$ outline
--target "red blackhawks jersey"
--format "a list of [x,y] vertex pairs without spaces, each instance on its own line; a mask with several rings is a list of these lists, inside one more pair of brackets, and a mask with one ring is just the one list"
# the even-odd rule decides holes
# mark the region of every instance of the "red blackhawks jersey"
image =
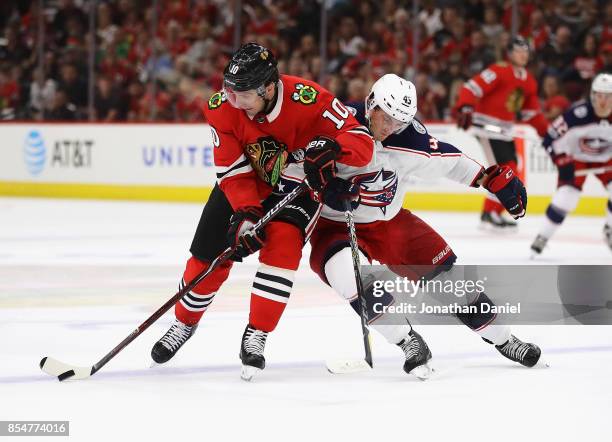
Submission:
[[477,126],[492,125],[502,128],[505,133],[510,132],[512,123],[518,121],[522,121],[533,126],[542,137],[546,132],[548,123],[541,111],[537,91],[537,83],[531,74],[524,68],[515,66],[506,62],[500,62],[491,65],[480,73],[466,82],[460,90],[455,109],[459,109],[465,105],[474,106],[473,122],[477,133],[488,138],[496,138],[505,139],[504,135],[493,135],[489,132],[477,130]]
[[366,166],[373,156],[374,142],[367,129],[359,123],[343,104],[328,91],[315,83],[299,77],[280,75],[277,100],[273,108],[268,114],[251,118],[242,110],[233,107],[227,102],[222,92],[214,93],[203,110],[211,127],[218,184],[225,194],[234,210],[248,206],[259,206],[261,201],[270,194],[272,188],[278,181],[283,170],[289,163],[301,160],[300,153],[315,136],[324,135],[336,140],[341,147],[341,152],[337,162],[356,167]]

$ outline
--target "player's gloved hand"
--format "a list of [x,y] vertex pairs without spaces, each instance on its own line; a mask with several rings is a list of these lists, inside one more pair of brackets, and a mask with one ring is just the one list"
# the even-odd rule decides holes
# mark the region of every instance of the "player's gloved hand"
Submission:
[[317,191],[321,191],[330,180],[336,176],[336,166],[335,161],[339,154],[341,149],[338,143],[334,140],[328,137],[322,136],[316,136],[309,144],[305,153],[304,164],[304,171],[311,187]]
[[558,175],[559,181],[566,182],[573,182],[575,175],[575,166],[574,159],[570,156],[564,153],[560,154],[552,154],[551,156],[552,160],[558,169]]
[[243,258],[258,251],[263,246],[265,239],[265,234],[263,230],[255,232],[250,232],[251,229],[263,215],[262,209],[258,207],[245,207],[236,211],[230,219],[230,224],[227,235],[229,245],[237,247],[232,258],[239,261]]
[[350,204],[350,211],[354,210],[358,207],[360,198],[359,185],[353,183],[347,180],[337,177],[331,179],[323,189],[322,194],[322,202],[326,205],[334,210],[345,212],[347,209],[347,204]]
[[460,129],[466,130],[472,125],[472,121],[474,109],[471,105],[462,105],[459,109],[457,116],[457,127],[462,128]]
[[486,177],[483,182],[483,187],[497,196],[501,203],[512,216],[515,220],[522,217],[526,214],[527,200],[527,195],[526,190],[523,184],[515,175],[512,169],[507,166],[493,165],[485,170]]

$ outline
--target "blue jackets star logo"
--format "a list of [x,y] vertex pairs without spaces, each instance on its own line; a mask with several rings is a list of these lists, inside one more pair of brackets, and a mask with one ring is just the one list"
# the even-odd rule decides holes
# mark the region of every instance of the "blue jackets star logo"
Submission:
[[398,178],[395,172],[382,169],[380,171],[368,173],[356,176],[352,181],[360,186],[360,204],[373,207],[379,207],[383,213],[386,213],[386,208],[394,200],[398,185]]

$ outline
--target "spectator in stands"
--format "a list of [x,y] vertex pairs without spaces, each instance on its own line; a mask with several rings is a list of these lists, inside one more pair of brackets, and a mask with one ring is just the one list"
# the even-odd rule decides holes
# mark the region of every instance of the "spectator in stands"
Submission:
[[587,84],[587,88],[590,85],[591,81],[603,66],[602,58],[599,55],[597,35],[590,33],[585,35],[583,42],[581,51],[579,53],[573,60],[573,67],[578,74],[580,79],[584,80]]
[[58,86],[67,96],[67,102],[72,105],[76,106],[77,112],[83,111],[87,103],[87,86],[86,82],[82,76],[80,76],[75,65],[70,63],[66,63],[60,66],[60,79],[58,82]]
[[125,120],[127,115],[127,105],[119,89],[115,88],[110,78],[103,76],[97,78],[94,102],[95,120],[104,122],[121,121]]
[[346,56],[351,57],[357,56],[365,45],[365,40],[359,35],[355,21],[353,17],[348,16],[342,18],[340,23],[339,38],[339,48],[341,53]]
[[57,83],[52,78],[46,78],[43,69],[35,69],[32,76],[32,80],[30,84],[29,103],[30,112],[34,119],[39,120],[43,118],[45,112],[49,112],[53,104],[57,87]]
[[558,116],[562,114],[571,104],[569,100],[565,96],[561,94],[559,80],[555,75],[546,75],[542,82],[543,101],[542,106],[542,110],[545,117],[550,121],[554,120]]
[[9,68],[0,69],[0,120],[10,120],[15,119],[15,115],[19,100],[19,86],[15,80],[11,77]]
[[488,44],[485,34],[480,30],[474,30],[470,36],[469,54],[466,61],[467,74],[469,78],[480,72],[496,60],[495,52],[493,50]]
[[[77,117],[86,119],[88,46],[95,39],[96,51],[95,73],[97,77],[107,77],[112,91],[124,90],[129,98],[128,120],[149,119],[152,102],[162,110],[155,119],[195,119],[192,112],[205,95],[221,87],[221,73],[232,48],[234,36],[234,3],[217,0],[158,0],[159,10],[154,15],[153,0],[106,0],[96,3],[96,25],[92,33],[89,29],[89,2],[81,0],[56,0],[45,3],[45,31],[44,60],[37,60],[38,18],[38,1],[26,0],[22,2],[0,1],[0,55],[0,70],[9,68],[5,77],[3,106],[10,102],[13,117],[41,117],[41,101],[49,100],[54,82],[77,108]],[[356,97],[361,84],[369,85],[385,72],[394,72],[412,80],[421,72],[426,79],[425,114],[434,118],[444,118],[448,111],[448,103],[462,79],[495,59],[501,60],[511,29],[511,2],[498,0],[475,0],[457,1],[422,0],[416,19],[419,31],[417,72],[413,65],[413,20],[410,1],[335,0],[328,11],[329,26],[326,59],[319,58],[319,2],[282,0],[274,1],[244,0],[241,17],[242,41],[255,40],[274,49],[282,71],[314,79],[327,78],[323,84],[343,98]],[[533,50],[534,72],[543,83],[559,83],[570,102],[584,96],[586,84],[597,70],[610,70],[612,61],[612,3],[593,0],[559,0],[555,2],[519,2],[519,32],[531,41]],[[150,85],[153,80],[160,82],[154,98]],[[44,78],[33,70],[43,66]],[[157,29],[153,35],[153,18],[157,16]],[[543,78],[552,72],[558,80]],[[544,102],[552,98],[542,93]]]
[[603,68],[602,69],[603,72],[612,72],[612,41],[603,45],[600,54],[602,61]]
[[45,119],[52,121],[73,121],[77,119],[77,107],[73,103],[69,102],[69,96],[66,90],[62,89],[58,89],[55,94],[52,106],[49,112],[45,114]]
[[543,48],[541,58],[548,70],[553,70],[558,74],[562,74],[566,72],[568,68],[572,63],[576,55],[576,51],[573,47],[571,29],[566,25],[560,25],[557,28],[551,41]]
[[489,41],[496,41],[500,36],[504,29],[499,19],[499,12],[496,6],[487,6],[484,11],[484,23],[482,27],[482,31],[485,35]]

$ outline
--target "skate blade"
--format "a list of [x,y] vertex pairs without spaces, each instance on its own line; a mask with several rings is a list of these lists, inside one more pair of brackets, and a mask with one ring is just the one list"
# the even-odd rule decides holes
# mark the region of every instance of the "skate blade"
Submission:
[[431,378],[435,371],[430,365],[426,363],[420,366],[416,367],[408,373],[414,376],[423,381],[427,380]]
[[241,371],[241,379],[245,381],[250,382],[255,376],[258,372],[263,371],[259,368],[253,366],[243,365]]
[[514,234],[518,232],[518,226],[497,226],[487,222],[481,222],[478,226],[478,230],[489,233],[502,234]]

